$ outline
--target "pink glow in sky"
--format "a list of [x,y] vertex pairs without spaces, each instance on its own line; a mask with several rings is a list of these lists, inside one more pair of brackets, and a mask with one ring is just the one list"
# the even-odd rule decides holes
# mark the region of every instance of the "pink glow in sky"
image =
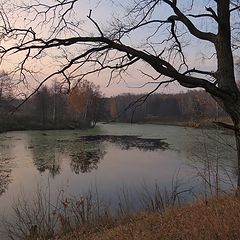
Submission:
[[[100,85],[102,91],[106,96],[110,96],[125,93],[145,93],[150,91],[156,87],[156,84],[147,84],[143,89],[142,86],[147,82],[154,82],[148,75],[156,77],[156,72],[143,63],[141,63],[129,68],[128,73],[124,74],[123,79],[117,78],[112,80],[109,85],[109,71],[105,71],[97,75],[90,75],[85,77],[86,80],[93,81],[96,85]],[[74,17],[82,20],[83,22],[81,26],[82,30],[81,34],[85,34],[87,35],[96,30],[95,26],[91,23],[87,17],[91,8],[92,12],[92,16],[102,29],[106,30],[113,18],[124,18],[124,10],[119,6],[122,4],[130,5],[130,1],[118,1],[98,0],[82,0],[77,2],[74,11]],[[214,58],[208,60],[208,56],[214,54],[212,46],[202,41],[183,35],[183,41],[186,46],[185,51],[189,68],[198,68],[202,70],[212,71],[216,70],[216,62]],[[62,62],[61,58],[56,58],[57,54],[53,51],[58,51],[58,49],[49,51],[49,55],[55,55],[54,59],[47,57],[45,57],[40,60],[35,60],[28,63],[32,71],[40,71],[43,73],[42,78],[53,71],[59,69],[59,63]],[[141,46],[141,49],[145,51],[151,51],[148,45],[143,45],[149,35],[154,31],[150,28],[143,31],[136,31],[127,38],[123,38],[123,43],[130,46],[137,47]],[[44,26],[40,29],[36,27],[36,23],[28,22],[24,12],[22,12],[15,20],[16,25],[22,27],[35,27],[40,33],[39,37],[48,34]],[[15,64],[21,61],[22,55],[18,54],[10,57],[2,63],[1,70],[13,70]],[[167,86],[162,86],[159,90],[160,92],[169,93],[176,92],[185,90],[175,83]],[[169,8],[162,8],[159,11],[159,16],[155,16],[159,18],[165,19],[172,14]],[[204,22],[199,21],[197,26],[206,32],[208,29],[215,31],[214,27],[212,27]],[[205,4],[212,1],[195,1],[195,11],[205,10],[205,8],[200,8]],[[9,4],[13,3],[16,4],[23,2],[28,3],[31,1],[10,0]],[[70,49],[73,54],[80,50],[80,48],[74,47]],[[39,1],[48,4],[53,1],[45,0]],[[179,65],[178,59],[171,64]],[[7,42],[5,46],[10,46],[11,42]],[[185,0],[180,3],[183,4],[189,2]],[[41,82],[41,76],[36,78]],[[32,81],[33,86],[38,83]],[[160,39],[153,39],[157,42]]]

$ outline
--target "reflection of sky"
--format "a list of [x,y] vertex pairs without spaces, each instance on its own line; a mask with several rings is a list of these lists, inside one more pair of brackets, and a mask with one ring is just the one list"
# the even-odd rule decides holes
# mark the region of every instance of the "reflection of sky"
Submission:
[[[7,141],[0,142],[9,146],[7,153],[11,160],[10,168],[11,170],[10,175],[12,182],[8,184],[7,190],[0,198],[0,216],[4,211],[7,216],[11,208],[11,202],[18,197],[20,192],[23,192],[29,200],[36,193],[37,185],[41,185],[44,191],[50,186],[51,197],[54,199],[60,190],[64,190],[65,196],[80,195],[86,193],[91,188],[94,192],[97,188],[100,197],[108,200],[111,199],[113,204],[117,203],[119,193],[123,187],[128,190],[141,192],[144,185],[148,189],[153,189],[156,183],[162,190],[164,187],[171,188],[173,179],[179,180],[181,189],[186,189],[195,184],[200,184],[196,180],[196,169],[192,166],[197,166],[200,170],[204,165],[204,144],[208,143],[209,153],[213,152],[217,142],[208,138],[216,136],[216,132],[212,130],[203,130],[170,126],[164,126],[148,124],[144,125],[134,124],[104,124],[95,129],[71,131],[72,130],[56,131],[37,131],[11,132],[7,133]],[[158,139],[162,139],[169,144],[170,149],[151,151],[138,150],[137,148],[130,148],[130,150],[122,150],[122,146],[111,142],[105,141],[82,143],[79,140],[81,136],[100,135],[130,135],[139,136],[143,138]],[[89,149],[100,155],[96,160],[94,167],[85,172],[74,172],[71,163],[73,160],[71,153],[75,155],[83,154]],[[229,166],[235,166],[235,153],[229,150],[229,148],[222,148],[221,155],[221,160]],[[225,143],[233,145],[233,139],[231,136],[221,135]],[[60,171],[52,174],[52,164],[58,164],[60,167]],[[45,171],[38,171],[37,168],[41,162],[45,164]],[[214,155],[211,155],[211,162],[215,164]],[[235,174],[230,173],[232,177]],[[196,158],[197,154],[200,158]]]
[[[46,131],[47,135],[43,135],[41,131],[17,132],[8,133],[11,143],[11,147],[9,151],[13,164],[11,166],[12,171],[11,176],[13,180],[9,187],[7,192],[0,200],[4,202],[4,199],[15,195],[22,186],[28,191],[33,192],[38,182],[43,182],[45,185],[49,179],[54,190],[69,186],[69,191],[75,193],[81,192],[82,189],[87,190],[91,184],[97,184],[105,192],[109,194],[123,184],[129,187],[135,187],[142,181],[152,184],[157,182],[164,186],[171,184],[172,178],[179,169],[179,178],[188,176],[192,169],[189,165],[192,162],[198,163],[201,167],[201,160],[195,157],[202,151],[204,141],[208,141],[209,149],[214,150],[207,136],[201,130],[188,128],[150,125],[109,124],[107,125],[101,125],[101,129],[97,129],[84,131]],[[81,143],[76,140],[81,136],[91,134],[119,134],[138,135],[145,138],[160,138],[170,144],[170,150],[144,151],[133,148],[127,151],[116,144],[108,142]],[[74,173],[71,165],[72,157],[83,154],[89,150],[100,155],[93,164],[97,164],[90,171]],[[228,165],[232,165],[233,153],[227,152],[227,147],[224,151],[225,155],[224,160]],[[58,164],[61,170],[52,175],[52,164]],[[38,172],[37,169],[44,162],[45,171]],[[232,137],[226,136],[230,144],[232,144]],[[208,134],[213,135],[215,134],[209,130]],[[196,155],[188,155],[193,151]],[[63,139],[59,146],[59,139]],[[227,163],[225,157],[226,155],[228,159]],[[79,164],[83,160],[81,157]]]

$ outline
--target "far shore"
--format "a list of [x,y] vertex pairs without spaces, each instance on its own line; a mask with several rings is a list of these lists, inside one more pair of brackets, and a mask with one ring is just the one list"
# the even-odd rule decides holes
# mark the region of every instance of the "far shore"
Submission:
[[[116,121],[102,122],[100,123],[106,124],[111,123],[115,123],[144,124],[150,124],[171,126],[186,127],[200,129],[214,129],[223,130],[223,133],[232,135],[233,133],[232,131],[224,128],[225,127],[220,126],[215,123],[217,119],[203,119],[199,121],[176,121],[172,120],[166,121],[168,120],[152,119],[146,119],[142,121],[130,122],[120,122]],[[15,125],[15,126],[8,129],[3,129],[0,133],[14,131],[39,131],[58,130],[83,130],[93,128],[96,126],[92,126],[87,125],[73,126],[72,125],[66,126],[57,127],[55,126],[49,126],[45,127],[41,126],[27,126],[27,123],[26,126],[19,126]],[[226,118],[222,119],[218,119],[217,121],[226,123],[231,124],[230,120]]]

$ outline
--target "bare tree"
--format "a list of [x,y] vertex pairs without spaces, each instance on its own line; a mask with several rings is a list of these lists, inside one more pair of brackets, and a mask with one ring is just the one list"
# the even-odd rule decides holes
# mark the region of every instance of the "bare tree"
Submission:
[[36,110],[36,115],[41,119],[42,127],[45,128],[46,128],[48,120],[49,120],[52,108],[51,110],[50,106],[51,108],[50,102],[51,104],[51,95],[49,89],[45,86],[43,86],[37,93],[34,97],[35,105],[36,107],[35,112]]
[[8,73],[4,72],[0,72],[0,103],[3,98],[9,98],[12,94],[12,87],[11,80],[8,75]]
[[[233,130],[235,134],[238,156],[238,187],[240,187],[240,94],[235,80],[233,51],[239,51],[239,18],[240,2],[236,0],[183,1],[171,0],[134,0],[125,7],[126,14],[120,18],[114,18],[108,29],[102,27],[93,17],[94,13],[91,9],[87,18],[96,30],[85,29],[81,19],[74,15],[80,1],[76,0],[59,0],[57,1],[34,1],[15,8],[22,15],[25,11],[25,26],[11,23],[7,7],[1,9],[1,36],[2,42],[10,41],[11,45],[2,45],[0,49],[1,59],[3,60],[12,54],[20,54],[22,59],[14,70],[15,74],[19,70],[21,79],[24,83],[29,73],[27,67],[28,63],[34,62],[43,57],[52,53],[53,49],[59,53],[54,56],[62,56],[61,67],[47,76],[38,86],[37,91],[44,82],[61,74],[68,85],[71,79],[82,79],[87,75],[107,70],[110,72],[109,82],[116,77],[121,78],[128,69],[140,63],[144,63],[152,70],[151,74],[141,71],[145,76],[151,78],[151,82],[158,85],[147,95],[138,100],[145,101],[148,96],[158,89],[161,85],[176,81],[181,85],[188,88],[204,88],[228,114],[233,121],[233,125],[221,124],[226,127]],[[214,70],[204,69],[197,69],[188,58],[191,48],[194,44],[207,49],[205,59],[209,59],[216,66]],[[139,32],[145,41],[138,42]],[[48,33],[42,30],[48,28]]]

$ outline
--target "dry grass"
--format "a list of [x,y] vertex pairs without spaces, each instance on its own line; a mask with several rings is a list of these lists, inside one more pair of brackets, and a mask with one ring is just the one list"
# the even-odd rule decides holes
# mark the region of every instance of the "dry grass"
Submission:
[[142,214],[128,219],[123,219],[96,227],[82,229],[81,231],[70,234],[60,238],[62,240],[81,240],[127,240],[131,239],[150,240],[156,239],[167,240],[188,240],[201,239],[206,240],[219,239],[223,240],[240,239],[240,199],[233,196],[217,199],[212,199],[208,201],[202,201],[194,204],[179,208],[168,208],[163,214],[157,213]]
[[192,190],[185,190],[179,191],[179,183],[173,179],[171,192],[166,189],[162,190],[156,184],[152,193],[144,184],[141,191],[137,193],[138,197],[133,201],[131,193],[128,189],[122,188],[118,195],[118,207],[114,208],[107,202],[99,196],[97,188],[95,191],[91,189],[83,195],[76,197],[66,197],[63,190],[59,191],[56,199],[51,200],[51,190],[49,184],[45,190],[40,185],[32,196],[26,196],[24,192],[16,199],[12,206],[14,218],[10,219],[3,216],[2,224],[6,230],[2,232],[11,239],[26,239],[35,240],[55,238],[56,235],[64,234],[72,232],[76,229],[85,229],[85,232],[92,230],[96,231],[97,227],[103,230],[102,226],[110,228],[119,224],[119,219],[123,222],[124,218],[126,223],[129,221],[130,216],[139,211],[138,206],[145,212],[162,212],[166,209],[181,204],[180,195]]

